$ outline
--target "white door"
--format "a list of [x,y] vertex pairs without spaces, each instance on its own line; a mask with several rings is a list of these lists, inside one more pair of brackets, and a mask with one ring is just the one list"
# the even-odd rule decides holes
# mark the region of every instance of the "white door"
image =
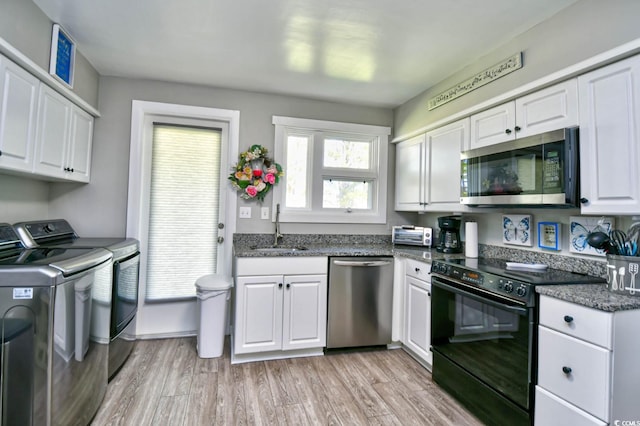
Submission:
[[67,153],[69,138],[69,125],[71,117],[71,103],[48,86],[40,84],[39,107],[37,123],[35,150],[35,159],[34,172],[53,177],[64,178],[67,165]]
[[474,149],[516,139],[515,124],[515,102],[509,102],[476,114],[470,116],[471,130],[469,149]]
[[400,211],[421,211],[428,197],[425,190],[427,183],[424,176],[425,174],[426,160],[428,157],[427,146],[425,143],[425,135],[423,134],[408,140],[401,142],[396,145],[396,179],[395,202],[395,210]]
[[449,211],[459,211],[467,207],[460,203],[460,193],[461,163],[460,154],[468,143],[469,137],[469,119],[466,118],[427,133],[427,144],[430,148],[430,156],[429,169],[425,180],[429,186],[430,196],[426,210]]
[[5,58],[0,56],[0,167],[15,170],[31,172],[33,165],[33,153],[35,137],[35,130],[37,91],[39,84],[39,80],[14,63]]
[[[237,159],[238,147],[239,113],[235,111],[150,102],[134,101],[132,107],[132,136],[130,158],[127,236],[140,240],[141,253],[140,276],[140,305],[138,311],[136,334],[141,337],[171,336],[193,334],[197,329],[195,280],[200,276],[214,272],[231,280],[232,238],[235,228],[236,194],[226,180],[231,164]],[[172,142],[171,137],[166,143],[185,147],[176,151],[154,148],[154,123],[156,130],[163,125],[176,127],[183,126],[190,132],[202,128],[206,132],[213,129],[220,129],[220,142],[202,142],[199,136],[181,145]],[[205,151],[212,155],[207,144],[204,149],[202,143],[219,143],[217,157],[218,179],[212,179],[210,170],[199,172],[212,165],[213,160],[203,160]],[[209,207],[203,204],[193,208],[191,204],[203,199],[212,200]],[[155,198],[155,190],[166,191],[170,196]],[[208,176],[205,183],[200,182],[201,174]]]
[[90,172],[92,145],[93,129],[94,120],[92,116],[80,109],[74,107],[72,109],[70,133],[69,156],[69,166],[68,178],[80,182],[89,182],[90,178]]
[[298,276],[284,276],[284,297],[282,349],[287,350],[324,347],[326,345],[327,279],[327,275],[302,275]]
[[282,276],[251,276],[247,277],[237,277],[236,282],[236,308],[234,326],[234,347],[236,354],[250,353],[279,350],[282,348],[283,304],[283,289],[284,285]]
[[578,78],[580,113],[580,162],[581,214],[605,214],[628,215],[637,214],[640,209],[640,58],[636,56],[582,75]]
[[405,306],[406,314],[406,322],[405,345],[425,361],[431,364],[432,360],[432,355],[430,351],[431,341],[431,301],[430,284],[406,275],[406,302]]

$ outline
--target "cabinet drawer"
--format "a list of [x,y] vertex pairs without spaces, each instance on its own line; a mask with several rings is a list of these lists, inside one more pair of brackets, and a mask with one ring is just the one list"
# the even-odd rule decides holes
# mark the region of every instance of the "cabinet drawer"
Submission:
[[553,394],[536,385],[535,402],[535,409],[534,422],[535,426],[559,426],[574,425],[597,426],[605,426],[606,423],[597,418],[592,416]]
[[540,325],[539,330],[538,371],[538,384],[552,393],[601,419],[608,419],[609,413],[610,378],[611,352],[602,348],[544,327]]
[[540,311],[539,324],[547,327],[612,350],[612,337],[613,317],[612,313],[597,310],[546,296],[540,296]]
[[405,259],[405,273],[410,276],[429,283],[431,282],[431,264],[417,261],[410,259]]
[[327,274],[328,270],[328,257],[302,257],[239,257],[235,258],[235,276],[290,275]]

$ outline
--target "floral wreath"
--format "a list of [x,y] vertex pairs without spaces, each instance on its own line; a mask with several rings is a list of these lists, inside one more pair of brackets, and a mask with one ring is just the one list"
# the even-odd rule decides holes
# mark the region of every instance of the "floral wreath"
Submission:
[[272,187],[278,183],[284,172],[280,164],[276,163],[266,155],[268,151],[266,148],[260,145],[252,145],[247,151],[240,153],[238,162],[231,173],[228,178],[231,182],[231,184],[237,191],[241,192],[240,197],[244,199],[257,199],[262,202]]

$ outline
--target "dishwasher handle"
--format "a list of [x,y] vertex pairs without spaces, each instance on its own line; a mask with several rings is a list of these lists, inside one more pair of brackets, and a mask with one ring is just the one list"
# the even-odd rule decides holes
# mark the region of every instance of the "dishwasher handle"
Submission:
[[364,267],[381,266],[385,266],[391,264],[391,261],[384,260],[368,261],[357,261],[337,260],[333,260],[333,264],[337,266],[357,266]]

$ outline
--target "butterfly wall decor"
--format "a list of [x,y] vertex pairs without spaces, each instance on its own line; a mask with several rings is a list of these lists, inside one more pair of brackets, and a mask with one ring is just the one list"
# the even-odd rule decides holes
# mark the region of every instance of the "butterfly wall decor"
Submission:
[[594,217],[570,216],[570,242],[569,246],[570,252],[591,255],[605,256],[607,254],[602,250],[596,249],[588,245],[586,240],[589,233],[594,232],[603,232],[607,234],[615,227],[615,219],[611,217]]
[[532,246],[531,225],[532,222],[531,215],[503,215],[502,218],[503,243],[524,246]]

